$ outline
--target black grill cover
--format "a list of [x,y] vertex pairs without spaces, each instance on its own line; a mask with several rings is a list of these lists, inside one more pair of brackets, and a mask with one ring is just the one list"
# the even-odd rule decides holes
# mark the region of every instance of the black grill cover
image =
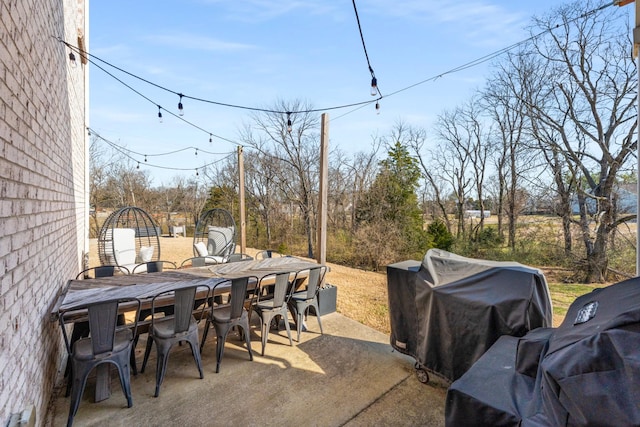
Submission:
[[553,336],[540,366],[542,381],[542,399],[544,410],[552,425],[583,426],[640,426],[640,278],[634,278],[592,292],[577,298],[570,307],[564,320]]
[[[576,299],[570,307],[563,323],[556,329],[540,329],[530,332],[523,338],[502,337],[459,379],[448,389],[445,413],[446,426],[470,425],[491,427],[506,426],[536,427],[541,426],[640,426],[640,277],[591,292]],[[535,378],[530,374],[537,369]]]
[[397,350],[413,357],[423,367],[442,376],[450,381],[457,379],[502,335],[522,336],[532,329],[552,326],[552,310],[547,283],[541,271],[516,263],[478,260],[462,257],[445,251],[432,249],[428,251],[423,261],[406,261],[387,266],[389,307],[391,326],[391,345]]

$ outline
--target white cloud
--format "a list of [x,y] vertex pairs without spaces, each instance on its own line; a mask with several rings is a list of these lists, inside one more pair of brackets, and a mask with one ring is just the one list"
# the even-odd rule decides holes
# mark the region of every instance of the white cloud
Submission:
[[226,8],[227,18],[245,22],[259,22],[268,21],[286,15],[293,15],[293,12],[297,12],[302,11],[306,14],[319,15],[332,15],[336,14],[335,18],[340,18],[342,9],[336,7],[323,0],[244,0],[240,1],[234,0],[202,0],[203,3],[216,5]]
[[512,35],[517,36],[528,21],[528,16],[522,13],[510,11],[494,2],[482,0],[465,0],[454,2],[448,2],[429,0],[371,0],[366,11],[371,13],[383,14],[397,18],[423,22],[427,25],[434,25],[443,24],[452,32],[457,32],[460,36],[468,39],[477,45],[503,45],[505,39],[509,39]]
[[176,33],[169,35],[158,35],[144,37],[147,42],[169,47],[175,47],[183,49],[199,50],[204,51],[224,51],[229,52],[253,49],[255,46],[248,44],[224,41],[216,38],[207,37],[194,34],[182,33]]

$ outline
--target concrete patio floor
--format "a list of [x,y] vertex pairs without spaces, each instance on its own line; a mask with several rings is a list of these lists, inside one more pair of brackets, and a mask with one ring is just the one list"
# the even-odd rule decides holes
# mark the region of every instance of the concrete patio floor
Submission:
[[[441,383],[422,384],[417,380],[412,359],[392,350],[388,336],[336,313],[322,316],[324,334],[320,335],[316,317],[310,316],[307,321],[309,331],[302,333],[300,342],[290,346],[284,330],[270,332],[264,356],[260,356],[261,348],[257,315],[253,317],[251,336],[254,358],[251,362],[237,335],[232,333],[227,340],[219,374],[215,372],[215,333],[210,332],[202,354],[204,379],[200,379],[188,345],[174,347],[170,355],[166,376],[158,398],[152,397],[155,390],[155,347],[145,372],[131,377],[133,406],[128,409],[116,372],[112,374],[111,398],[98,403],[93,403],[94,381],[90,378],[74,422],[75,426],[135,426],[178,425],[239,426],[300,425],[323,426],[443,426],[446,386]],[[64,387],[58,388],[45,425],[66,426],[70,400],[64,396]],[[142,362],[146,336],[142,335],[136,350],[139,369]]]

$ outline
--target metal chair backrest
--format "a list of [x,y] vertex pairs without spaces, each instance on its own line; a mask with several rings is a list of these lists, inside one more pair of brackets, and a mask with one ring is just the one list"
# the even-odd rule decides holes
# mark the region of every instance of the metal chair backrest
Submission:
[[[108,265],[99,266],[88,268],[82,271],[76,276],[76,280],[85,279],[91,279],[90,274],[92,271],[94,278],[106,277],[110,277],[114,275],[117,267]],[[121,270],[128,275],[129,270],[124,267],[121,267],[125,270]]]
[[94,355],[98,355],[104,353],[113,351],[118,314],[118,300],[93,305],[88,307],[89,321],[92,346]]
[[243,253],[234,253],[227,256],[227,262],[231,262],[248,261],[253,260],[253,257]]
[[[214,296],[217,288],[230,286],[230,296],[229,300],[230,312],[230,318],[232,321],[241,317],[245,308],[245,302],[253,303],[254,301],[259,282],[258,278],[255,276],[248,276],[222,281],[216,284],[211,295]],[[250,288],[249,284],[250,280],[254,282]]]
[[256,259],[264,259],[276,257],[282,257],[282,254],[274,250],[262,250],[264,251],[259,251],[256,255]]
[[307,299],[311,299],[314,298],[318,291],[324,275],[326,268],[322,266],[316,267],[309,269],[309,274],[307,282]]
[[[177,334],[188,330],[193,314],[195,300],[198,289],[207,289],[207,299],[209,291],[209,287],[204,285],[195,285],[193,286],[185,287],[164,291],[154,296],[152,300],[152,318],[151,316],[152,327],[155,320],[156,313],[161,311],[156,309],[160,306],[159,302],[173,294],[173,300],[174,310],[173,314],[174,320],[174,330]],[[204,312],[204,304],[202,309]],[[167,304],[160,304],[163,306]]]
[[170,261],[158,260],[160,261],[151,261],[144,263],[139,264],[134,267],[131,274],[135,274],[139,272],[138,270],[142,270],[143,265],[144,267],[144,273],[151,273],[160,272],[164,271],[165,265],[167,265],[172,269],[176,269],[177,267],[175,263]]
[[[137,332],[137,320],[141,302],[136,298],[119,298],[80,305],[73,308],[74,311],[86,309],[88,314],[89,326],[93,354],[97,355],[109,352],[113,350],[114,343],[117,326],[119,310],[120,305],[124,303],[133,302],[137,304],[133,329],[133,337]],[[63,331],[64,338],[70,355],[73,349],[70,346],[64,325],[64,314],[61,314],[60,321]]]
[[231,313],[231,319],[235,319],[240,317],[243,313],[245,300],[247,295],[247,291],[249,279],[249,277],[242,277],[244,278],[231,279],[231,293],[230,297]]
[[[274,275],[264,276],[260,282],[260,289],[264,288],[263,282],[269,282],[275,279],[275,282],[273,286],[273,295],[269,297],[273,298],[273,308],[284,306],[283,305],[288,302],[290,295],[293,290],[293,284],[296,280],[296,272],[279,272]],[[294,278],[291,280],[291,274],[294,274]],[[260,297],[260,293],[258,293],[258,300]]]

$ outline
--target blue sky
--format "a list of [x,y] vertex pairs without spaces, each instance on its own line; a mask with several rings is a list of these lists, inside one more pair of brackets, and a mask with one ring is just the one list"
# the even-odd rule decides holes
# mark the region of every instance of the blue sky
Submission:
[[[308,102],[316,109],[372,100],[369,86],[371,80],[359,35],[352,2],[329,0],[186,0],[170,2],[109,0],[90,2],[90,54],[175,92],[218,102],[271,109],[278,100]],[[383,95],[392,93],[527,38],[526,28],[532,16],[546,13],[563,2],[546,0],[463,0],[448,2],[429,0],[360,0],[356,2],[369,57]],[[158,123],[156,103],[177,114],[178,96],[161,90],[106,67],[110,72],[154,102],[147,101],[96,67],[90,66],[90,127],[107,139],[136,152],[152,155],[190,147],[214,153],[233,153],[237,145],[223,139],[239,142],[239,129],[251,119],[246,110],[228,108],[183,99],[185,119],[206,130],[198,130],[163,112],[163,123]],[[480,66],[431,81],[382,100],[380,114],[376,114],[374,104],[355,110],[351,108],[330,111],[330,148],[348,152],[369,151],[373,135],[387,135],[398,120],[429,129],[439,114],[468,100],[474,90],[482,86],[488,73],[488,66]],[[174,175],[193,176],[196,168],[224,156],[186,150],[169,156],[148,157],[148,164],[189,169],[184,171],[146,167],[142,156],[133,155],[151,174],[154,185],[168,184]],[[225,139],[214,137],[210,144],[208,131]]]

